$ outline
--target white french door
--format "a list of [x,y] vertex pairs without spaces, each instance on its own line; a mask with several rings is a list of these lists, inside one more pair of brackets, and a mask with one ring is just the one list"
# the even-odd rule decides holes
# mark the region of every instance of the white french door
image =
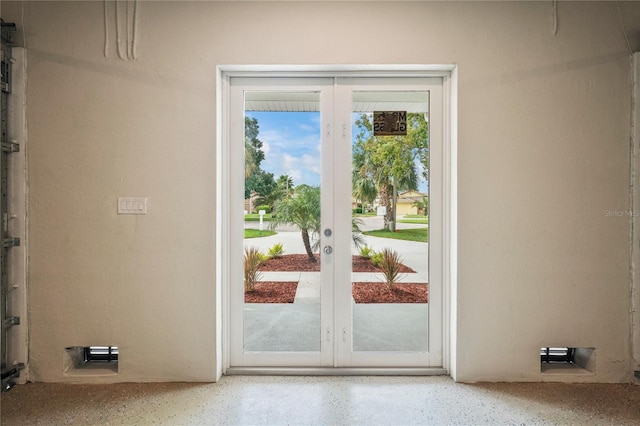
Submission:
[[[241,77],[229,77],[226,121],[228,200],[224,257],[228,266],[227,300],[228,304],[228,368],[308,367],[316,368],[399,367],[442,367],[443,353],[443,83],[440,77]],[[361,256],[363,243],[370,252],[395,252],[406,267],[387,294],[399,300],[375,299],[362,302],[357,289],[372,289],[386,279],[379,269],[369,267]],[[264,289],[294,288],[292,300],[285,302],[253,298]],[[402,118],[388,125],[410,127],[406,135],[379,134],[383,127],[380,112]],[[277,244],[283,248],[282,264],[264,260]],[[251,252],[259,252],[264,266],[251,274]],[[406,289],[422,290],[421,297],[409,304],[403,297]],[[246,287],[247,267],[256,283],[252,292]],[[286,269],[294,260],[307,262],[309,267]],[[373,182],[374,193],[353,189]],[[366,232],[391,228],[397,231],[391,234]]]

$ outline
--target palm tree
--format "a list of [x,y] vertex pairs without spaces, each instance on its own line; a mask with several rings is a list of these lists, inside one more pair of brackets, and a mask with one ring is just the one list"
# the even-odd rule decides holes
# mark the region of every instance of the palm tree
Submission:
[[274,227],[280,224],[292,224],[297,226],[300,230],[304,246],[310,262],[317,262],[313,254],[311,238],[318,238],[321,222],[320,195],[320,188],[306,185],[301,185],[295,188],[294,196],[290,198],[283,198],[276,203],[274,210],[274,219],[272,219],[271,226]]
[[288,175],[281,175],[277,180],[278,189],[282,192],[285,197],[291,197],[294,192],[294,185],[293,178]]
[[357,217],[352,217],[352,240],[356,249],[360,249],[362,247],[366,245],[366,241],[361,231],[360,226],[364,224],[363,220]]
[[421,211],[425,215],[427,214],[429,207],[429,202],[427,197],[423,197],[422,200],[417,200],[412,203],[412,206],[416,207],[419,215]]
[[359,130],[353,145],[353,173],[360,178],[368,179],[375,183],[381,203],[386,209],[384,220],[385,229],[394,218],[397,195],[398,189],[417,189],[417,172],[416,161],[428,146],[428,126],[423,115],[411,113],[407,116],[409,123],[407,136],[374,136],[371,117],[363,113],[355,123]]
[[284,199],[291,198],[294,193],[294,189],[293,180],[290,176],[286,175],[281,175],[275,182],[275,189],[274,189],[265,195],[260,196],[256,201],[259,205],[268,205],[273,208],[278,202]]
[[352,187],[353,197],[364,205],[365,203],[372,204],[378,194],[375,182],[368,176],[363,176],[358,173],[353,173],[352,182],[353,182]]
[[[295,225],[300,229],[302,238],[306,253],[310,262],[317,262],[313,253],[318,250],[320,243],[321,214],[320,201],[320,187],[316,186],[300,185],[295,188],[294,196],[280,199],[276,204],[274,210],[273,218],[270,226],[274,229],[277,225],[286,224],[291,224]],[[363,223],[361,219],[352,217],[352,239],[355,246],[359,248],[366,243],[360,229],[360,225]]]

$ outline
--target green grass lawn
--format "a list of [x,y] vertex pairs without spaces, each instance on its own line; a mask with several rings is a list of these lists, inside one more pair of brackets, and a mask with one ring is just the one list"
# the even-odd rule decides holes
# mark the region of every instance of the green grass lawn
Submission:
[[267,230],[262,230],[262,231],[255,229],[246,229],[245,227],[244,232],[244,238],[246,239],[251,238],[255,238],[271,236],[276,234],[276,232],[275,231]]
[[428,242],[428,228],[417,228],[415,229],[401,229],[394,232],[384,229],[365,232],[362,234],[376,237],[387,238],[410,241],[424,242]]
[[425,219],[403,219],[396,221],[399,223],[421,224],[428,224],[428,221],[425,217]]
[[[244,220],[247,221],[252,221],[259,222],[260,215],[256,213],[254,214],[250,214],[244,215]],[[272,214],[265,214],[263,220],[264,221],[266,222],[271,220],[272,218]]]
[[408,214],[403,217],[408,219],[410,218],[413,219],[427,219],[427,216],[425,215],[414,215]]

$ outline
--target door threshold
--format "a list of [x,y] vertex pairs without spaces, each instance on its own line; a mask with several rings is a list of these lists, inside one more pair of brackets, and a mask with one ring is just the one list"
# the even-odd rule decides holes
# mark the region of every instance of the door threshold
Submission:
[[383,368],[373,367],[365,367],[361,368],[355,367],[350,368],[314,367],[229,367],[226,371],[225,375],[244,375],[267,376],[435,376],[450,375],[446,369],[439,367],[430,367],[426,368],[420,367]]

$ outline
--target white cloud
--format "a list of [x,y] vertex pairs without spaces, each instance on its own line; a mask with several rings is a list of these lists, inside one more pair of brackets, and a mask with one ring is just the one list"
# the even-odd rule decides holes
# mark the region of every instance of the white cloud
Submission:
[[302,164],[305,168],[313,174],[320,175],[321,171],[321,165],[320,158],[318,157],[306,154],[301,157]]
[[303,184],[317,185],[319,182],[320,170],[321,166],[319,157],[308,154],[304,154],[301,156],[296,156],[286,153],[284,153],[281,158],[281,166],[282,174],[286,174],[292,177],[296,185]]
[[292,177],[296,185],[304,183],[314,185],[319,184],[320,164],[320,142],[321,138],[320,123],[320,115],[316,114],[312,116],[308,114],[302,115],[287,113],[283,115],[258,115],[260,130],[258,137],[263,143],[263,150],[265,158],[261,165],[262,169],[273,174],[276,179],[281,175],[286,174]]

